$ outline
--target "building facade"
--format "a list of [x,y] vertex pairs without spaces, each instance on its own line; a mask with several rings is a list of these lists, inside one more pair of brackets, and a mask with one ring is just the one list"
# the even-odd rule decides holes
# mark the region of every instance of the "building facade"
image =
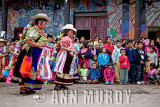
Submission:
[[[70,0],[70,23],[73,23],[78,30],[77,37],[84,36],[88,39],[98,36],[102,39],[104,39],[108,36],[112,37],[112,39],[116,40],[119,38],[125,39],[128,38],[136,39],[134,38],[139,37],[154,38],[150,35],[160,37],[160,0],[140,0],[145,2],[139,6],[141,6],[140,12],[141,11],[140,17],[139,26],[136,25],[136,10],[137,6],[136,1],[138,0]],[[60,35],[61,29],[64,24],[65,17],[64,16],[64,11],[65,7],[64,6],[65,0],[18,0],[22,2],[13,2],[10,0],[8,2],[7,37],[8,38],[13,37],[22,31],[23,27],[27,25],[31,20],[33,16],[39,13],[45,13],[51,18],[52,22],[47,24],[46,32],[56,36]],[[140,35],[136,35],[137,28],[140,32]],[[0,25],[2,20],[0,15]],[[0,14],[2,13],[0,10]]]

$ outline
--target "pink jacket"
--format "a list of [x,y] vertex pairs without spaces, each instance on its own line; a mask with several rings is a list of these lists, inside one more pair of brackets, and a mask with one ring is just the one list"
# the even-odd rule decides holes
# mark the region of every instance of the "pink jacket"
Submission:
[[155,77],[156,69],[152,69],[154,70],[150,70],[150,72],[148,72],[148,75],[152,76],[153,74]]
[[115,71],[112,69],[114,68],[110,69],[106,68],[104,71],[104,78],[108,80],[108,79],[113,80],[115,79]]
[[[155,46],[154,46],[157,54],[157,58],[159,55],[159,51],[157,47]],[[149,51],[149,47],[148,45],[145,49],[145,52],[148,53]]]

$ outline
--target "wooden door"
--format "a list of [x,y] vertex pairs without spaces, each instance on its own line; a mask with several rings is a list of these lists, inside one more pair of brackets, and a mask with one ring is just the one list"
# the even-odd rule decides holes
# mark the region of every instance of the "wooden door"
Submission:
[[75,28],[78,30],[90,30],[90,38],[94,39],[97,35],[98,37],[99,35],[100,39],[106,39],[107,35],[107,17],[105,16],[97,16],[89,17],[91,16],[85,17],[77,16],[79,17],[75,17]]
[[105,40],[107,36],[107,18],[105,17],[99,17],[97,18],[98,22],[98,27],[97,25],[98,31],[98,35],[101,39]]

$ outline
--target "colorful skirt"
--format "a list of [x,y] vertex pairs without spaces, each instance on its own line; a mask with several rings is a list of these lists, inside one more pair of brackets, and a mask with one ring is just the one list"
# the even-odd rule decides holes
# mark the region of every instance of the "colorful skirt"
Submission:
[[32,58],[32,67],[30,73],[33,75],[31,77],[23,78],[22,77],[22,81],[20,85],[20,90],[26,91],[39,90],[42,88],[43,81],[37,80],[37,65],[39,57],[41,53],[42,49],[35,47],[33,47]]
[[70,67],[72,62],[72,58],[73,58],[67,51],[67,56],[63,71],[63,73],[56,72],[55,78],[55,82],[54,80],[55,84],[62,85],[72,85],[73,83],[73,76],[69,75]]

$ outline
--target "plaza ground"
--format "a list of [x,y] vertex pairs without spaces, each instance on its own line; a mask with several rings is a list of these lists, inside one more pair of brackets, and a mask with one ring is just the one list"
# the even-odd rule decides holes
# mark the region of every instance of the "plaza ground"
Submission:
[[[92,85],[84,84],[75,84],[70,87],[71,90],[77,90],[78,92],[78,104],[72,104],[68,103],[67,105],[65,104],[53,104],[51,98],[52,100],[53,95],[53,91],[54,85],[52,84],[44,85],[42,90],[45,94],[46,95],[46,99],[45,102],[41,103],[37,103],[33,98],[34,95],[20,95],[19,92],[19,85],[17,84],[7,84],[4,82],[0,82],[0,107],[56,107],[68,107],[66,106],[73,107],[89,107],[87,106],[95,107],[99,106],[100,107],[124,107],[148,107],[152,106],[155,107],[159,107],[160,103],[160,85],[130,85],[132,84],[126,85],[121,85],[115,84],[117,85],[111,85],[107,86],[103,84],[90,84]],[[94,104],[84,104],[84,93],[83,93],[85,89],[95,89],[112,90],[113,92],[113,96],[116,92],[116,90],[122,90],[123,92],[123,103],[121,104],[116,104],[115,99],[114,95],[113,97],[113,103],[111,104],[106,104],[105,100],[104,103],[100,104],[97,104],[95,101]],[[127,104],[125,93],[123,90],[130,90],[132,91],[131,95],[130,102],[131,103]]]

